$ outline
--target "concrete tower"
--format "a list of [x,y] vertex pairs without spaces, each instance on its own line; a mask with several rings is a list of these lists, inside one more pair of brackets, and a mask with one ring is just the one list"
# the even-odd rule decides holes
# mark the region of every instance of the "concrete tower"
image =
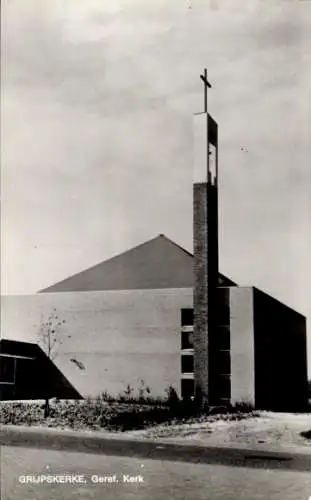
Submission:
[[213,348],[213,340],[216,334],[217,315],[216,290],[218,283],[218,125],[209,114],[207,107],[207,88],[211,86],[207,79],[207,73],[205,69],[204,76],[200,75],[204,85],[204,112],[194,115],[194,168],[193,191],[193,226],[194,248],[194,274],[195,278],[194,289],[194,365],[195,395],[202,404],[214,404],[217,396],[213,374],[212,358],[210,354]]

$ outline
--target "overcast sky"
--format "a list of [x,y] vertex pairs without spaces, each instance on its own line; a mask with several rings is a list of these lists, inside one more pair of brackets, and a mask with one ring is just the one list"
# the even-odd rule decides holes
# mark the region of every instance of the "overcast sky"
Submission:
[[2,8],[2,293],[19,294],[33,292],[162,233],[192,251],[192,167],[193,161],[192,114],[203,110],[203,97],[199,75],[206,66],[213,87],[209,95],[209,109],[220,126],[220,270],[242,285],[258,286],[311,318],[311,202],[311,149],[310,104],[311,2],[293,0],[32,0],[5,0]]

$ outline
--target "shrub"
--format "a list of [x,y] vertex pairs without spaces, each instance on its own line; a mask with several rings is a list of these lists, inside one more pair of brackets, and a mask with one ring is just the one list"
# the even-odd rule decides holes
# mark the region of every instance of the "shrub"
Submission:
[[89,397],[83,400],[63,401],[52,401],[50,414],[48,418],[44,419],[44,407],[41,402],[0,402],[0,424],[27,425],[46,425],[50,427],[93,430],[104,429],[118,431],[123,431],[135,429],[140,429],[163,423],[171,424],[182,423],[189,423],[211,421],[223,419],[228,420],[239,420],[253,416],[258,416],[259,412],[229,412],[221,414],[215,407],[215,414],[206,415],[192,400],[176,400],[175,395],[173,399],[174,404],[164,403],[160,399],[157,404],[154,398],[152,404],[125,402],[108,402],[102,397],[93,398]]
[[140,385],[136,391],[132,388],[130,384],[127,385],[124,391],[120,392],[117,396],[113,396],[106,391],[103,391],[100,396],[103,401],[110,403],[114,402],[117,403],[124,403],[134,405],[140,404],[153,406],[162,405],[166,404],[166,399],[159,397],[154,397],[151,395],[151,391],[149,387],[145,385],[144,381],[140,379]]
[[236,412],[244,413],[248,413],[253,411],[254,410],[254,406],[250,403],[241,401],[242,402],[236,403],[237,404],[231,406],[230,409]]
[[166,402],[170,408],[174,408],[178,406],[180,402],[179,398],[175,389],[172,385],[169,385],[165,391],[167,395],[167,398]]
[[112,402],[116,401],[116,398],[111,395],[106,391],[103,391],[100,396],[102,400],[108,402]]
[[110,420],[108,424],[108,428],[115,430],[124,431],[132,430],[141,429],[154,425],[165,422],[171,419],[172,417],[169,413],[168,408],[163,407],[141,408],[136,407],[124,412],[114,415]]
[[311,430],[307,430],[309,431],[303,431],[299,434],[306,439],[311,440]]

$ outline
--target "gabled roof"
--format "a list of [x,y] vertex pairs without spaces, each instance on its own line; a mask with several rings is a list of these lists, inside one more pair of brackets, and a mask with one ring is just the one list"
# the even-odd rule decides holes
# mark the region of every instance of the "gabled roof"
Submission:
[[[162,234],[123,253],[98,264],[84,271],[78,273],[51,286],[40,291],[39,293],[108,290],[154,289],[169,288],[192,288],[194,283],[193,264],[193,255]],[[220,274],[218,283],[222,286],[229,286],[236,285],[232,281]]]

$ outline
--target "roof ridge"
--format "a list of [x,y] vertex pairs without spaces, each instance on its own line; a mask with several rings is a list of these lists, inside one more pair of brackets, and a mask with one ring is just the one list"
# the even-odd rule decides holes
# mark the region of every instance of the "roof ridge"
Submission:
[[173,245],[178,248],[184,252],[188,255],[192,257],[193,257],[193,254],[174,241],[169,238],[165,235],[164,234],[160,234],[159,233],[158,238],[161,237],[165,239]]

